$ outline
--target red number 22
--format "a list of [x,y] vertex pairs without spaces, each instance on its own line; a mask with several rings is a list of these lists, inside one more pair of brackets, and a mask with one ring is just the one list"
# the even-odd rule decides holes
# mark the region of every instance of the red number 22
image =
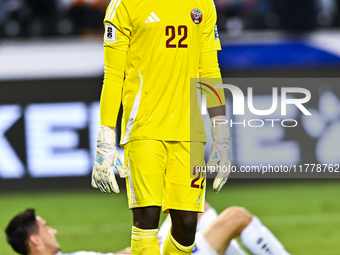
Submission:
[[195,166],[193,170],[193,175],[196,176],[196,168],[198,168],[198,176],[192,180],[191,185],[192,188],[199,188],[203,189],[203,186],[205,179],[204,173],[202,171],[202,178],[201,185],[195,183],[199,181],[201,174],[200,167]]
[[[175,38],[176,36],[176,28],[173,26],[167,26],[165,32],[166,36],[170,36],[170,37],[166,42],[166,48],[176,48],[176,44],[171,44],[171,40],[172,42]],[[179,39],[178,44],[178,48],[186,48],[189,46],[186,44],[182,42],[186,39],[187,39],[188,29],[187,31],[187,26],[183,25],[179,26],[178,27],[178,35],[181,36],[183,36]]]

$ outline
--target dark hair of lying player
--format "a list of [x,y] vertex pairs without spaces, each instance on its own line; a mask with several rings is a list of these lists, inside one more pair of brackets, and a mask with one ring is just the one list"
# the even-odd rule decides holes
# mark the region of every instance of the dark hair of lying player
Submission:
[[19,214],[12,219],[8,225],[5,231],[7,238],[7,242],[11,245],[14,250],[20,254],[27,255],[29,254],[29,239],[31,235],[39,233],[39,228],[37,222],[37,220],[34,209],[27,209],[27,210]]

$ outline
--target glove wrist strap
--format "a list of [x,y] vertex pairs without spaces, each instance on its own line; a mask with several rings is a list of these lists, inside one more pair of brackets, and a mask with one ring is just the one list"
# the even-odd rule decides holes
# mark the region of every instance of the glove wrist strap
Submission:
[[222,115],[217,115],[219,116],[215,116],[211,118],[212,127],[214,127],[221,123],[221,124],[225,124],[227,123],[226,118],[226,116]]
[[220,124],[212,128],[212,135],[213,139],[215,142],[221,140],[228,140],[230,139],[230,135],[228,126],[225,124]]
[[97,146],[105,147],[110,148],[114,148],[116,140],[116,138],[115,131],[105,126],[101,126],[98,133],[97,140]]

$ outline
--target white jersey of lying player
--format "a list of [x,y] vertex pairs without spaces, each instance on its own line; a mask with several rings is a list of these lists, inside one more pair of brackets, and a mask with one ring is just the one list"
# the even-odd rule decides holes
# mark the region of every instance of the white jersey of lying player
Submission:
[[[218,215],[215,209],[210,208],[204,212],[198,220],[197,225],[196,232],[197,230],[195,245],[192,251],[192,255],[218,255],[218,253],[212,248],[203,235],[201,231],[210,225],[214,221],[217,219]],[[167,236],[169,230],[171,226],[171,221],[168,216],[160,228],[158,234],[158,238],[160,245],[160,251],[163,251],[164,242]],[[225,255],[247,255],[241,248],[237,241],[233,238],[224,254]]]

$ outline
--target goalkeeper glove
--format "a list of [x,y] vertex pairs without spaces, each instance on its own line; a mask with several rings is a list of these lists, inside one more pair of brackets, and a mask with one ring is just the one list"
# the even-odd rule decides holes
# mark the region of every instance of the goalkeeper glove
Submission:
[[108,127],[101,126],[98,134],[97,141],[97,147],[95,161],[94,166],[92,172],[92,186],[99,189],[103,192],[112,194],[120,192],[118,185],[116,181],[115,174],[111,166],[115,166],[121,178],[127,177],[128,173],[128,169],[124,167],[121,159],[115,147],[116,135],[114,131]]
[[[230,136],[229,129],[226,123],[220,124],[215,125],[214,119],[221,119],[221,116],[212,118],[213,125],[211,130],[214,143],[213,143],[208,163],[207,162],[208,169],[216,169],[216,166],[219,166],[220,170],[217,175],[213,183],[213,190],[218,193],[226,182],[230,173],[231,162],[230,159]],[[225,118],[223,115],[223,121]]]

